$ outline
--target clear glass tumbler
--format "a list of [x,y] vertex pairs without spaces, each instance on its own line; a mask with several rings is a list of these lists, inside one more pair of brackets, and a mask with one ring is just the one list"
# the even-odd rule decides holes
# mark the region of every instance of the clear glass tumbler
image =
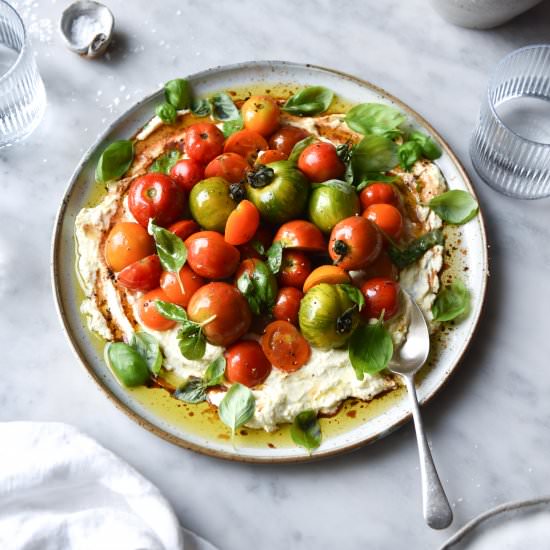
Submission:
[[490,78],[486,97],[481,107],[479,119],[471,140],[470,153],[474,167],[485,182],[495,189],[507,195],[518,198],[532,199],[550,196],[550,45],[535,45],[522,48],[511,53],[499,62]]
[[29,135],[39,123],[45,110],[46,102],[46,97],[44,85],[40,76],[23,22],[17,12],[5,0],[0,0],[0,147],[11,145]]

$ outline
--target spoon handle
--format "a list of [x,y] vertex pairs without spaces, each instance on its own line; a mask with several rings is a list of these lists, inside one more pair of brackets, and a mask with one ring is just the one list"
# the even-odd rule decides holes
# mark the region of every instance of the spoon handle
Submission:
[[421,476],[423,504],[423,514],[427,524],[434,529],[443,529],[449,526],[453,519],[453,514],[439,477],[426,439],[417,398],[416,390],[413,376],[402,376],[405,380],[410,398],[419,452]]

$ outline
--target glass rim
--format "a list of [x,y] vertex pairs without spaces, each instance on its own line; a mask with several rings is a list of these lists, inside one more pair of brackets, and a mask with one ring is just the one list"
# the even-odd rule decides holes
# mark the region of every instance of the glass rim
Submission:
[[17,58],[10,67],[4,74],[0,76],[0,85],[4,83],[12,74],[16,70],[28,48],[28,40],[27,31],[23,20],[15,8],[5,0],[0,0],[0,4],[5,5],[15,16],[21,25],[23,33],[23,41],[22,46],[18,54]]
[[543,43],[525,46],[514,50],[510,52],[502,58],[499,61],[491,73],[487,87],[487,101],[491,112],[498,125],[524,143],[530,144],[543,149],[550,149],[550,143],[546,143],[523,136],[512,129],[504,122],[496,110],[495,105],[491,98],[491,90],[495,87],[495,83],[500,67],[509,59],[528,50],[543,49],[550,50],[550,44],[544,44]]

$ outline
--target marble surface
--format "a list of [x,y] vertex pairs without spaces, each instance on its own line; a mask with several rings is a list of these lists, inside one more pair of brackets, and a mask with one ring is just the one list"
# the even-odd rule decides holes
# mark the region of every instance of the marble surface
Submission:
[[[433,549],[475,514],[504,501],[549,493],[550,468],[550,384],[548,332],[550,248],[549,201],[521,202],[501,196],[484,185],[473,173],[466,149],[490,68],[506,53],[518,47],[547,40],[550,35],[550,5],[547,1],[503,27],[484,32],[456,28],[442,21],[425,0],[383,2],[259,0],[204,2],[190,0],[156,3],[143,0],[109,2],[117,21],[117,36],[107,58],[89,62],[64,49],[56,24],[65,3],[52,0],[17,0],[16,4],[28,25],[48,94],[48,110],[38,130],[23,144],[0,151],[0,347],[1,351],[0,420],[31,419],[71,422],[120,455],[160,487],[173,504],[183,523],[225,550],[248,548],[287,549]],[[455,513],[454,525],[444,532],[431,532],[422,522],[415,438],[411,424],[372,446],[339,458],[313,464],[286,466],[256,466],[220,461],[177,448],[140,428],[108,402],[76,360],[63,336],[54,308],[49,273],[50,237],[53,220],[67,181],[80,156],[106,124],[167,79],[221,64],[271,58],[331,66],[367,79],[389,90],[430,119],[460,156],[474,179],[486,217],[490,242],[491,272],[487,303],[481,327],[462,366],[447,387],[423,411],[434,453]]]

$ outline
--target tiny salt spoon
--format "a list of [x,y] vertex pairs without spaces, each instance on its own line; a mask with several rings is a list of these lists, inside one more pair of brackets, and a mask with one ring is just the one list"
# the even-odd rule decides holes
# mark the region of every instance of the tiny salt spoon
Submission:
[[423,514],[427,524],[434,529],[443,529],[449,526],[453,519],[452,511],[435,467],[425,435],[418,402],[414,380],[415,375],[421,368],[428,358],[430,347],[430,338],[427,324],[422,312],[416,303],[407,292],[402,292],[403,299],[409,302],[411,313],[411,319],[408,334],[405,344],[395,352],[388,366],[389,370],[403,377],[409,394],[419,452],[422,488],[423,508]]

